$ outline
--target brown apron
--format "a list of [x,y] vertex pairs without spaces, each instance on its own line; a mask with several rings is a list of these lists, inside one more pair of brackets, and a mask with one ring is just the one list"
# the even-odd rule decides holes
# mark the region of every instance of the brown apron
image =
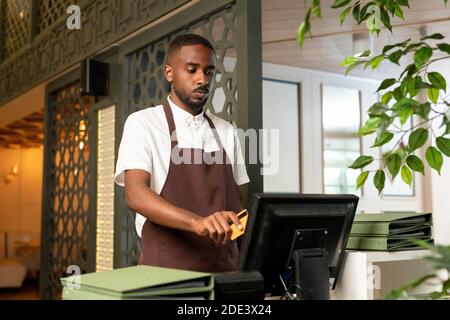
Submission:
[[[178,142],[176,138],[174,118],[167,99],[163,106],[171,138],[171,152],[185,159],[190,157],[191,163],[185,163],[178,161],[174,162],[171,156],[168,174],[160,195],[174,205],[193,212],[200,216],[205,217],[217,211],[230,211],[239,212],[243,207],[241,193],[234,179],[232,167],[212,121],[205,112],[204,116],[212,129],[219,151],[208,153],[201,149],[185,148],[178,148]],[[147,219],[142,230],[142,249],[140,259],[140,264],[206,272],[218,272],[231,271],[237,269],[238,249],[235,241],[224,244],[216,243],[208,237],[201,237],[194,233],[166,227],[153,223]],[[193,162],[198,159],[220,159],[219,164],[208,161]]]

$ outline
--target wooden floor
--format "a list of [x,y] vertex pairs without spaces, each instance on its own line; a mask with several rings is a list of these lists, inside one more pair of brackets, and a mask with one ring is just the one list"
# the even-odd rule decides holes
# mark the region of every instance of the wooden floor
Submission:
[[39,300],[39,294],[38,285],[37,281],[26,280],[23,284],[21,288],[0,288],[0,300]]

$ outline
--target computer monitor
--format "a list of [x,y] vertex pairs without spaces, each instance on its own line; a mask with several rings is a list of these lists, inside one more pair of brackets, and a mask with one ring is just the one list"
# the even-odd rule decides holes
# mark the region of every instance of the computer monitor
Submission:
[[359,198],[354,195],[292,194],[254,193],[249,212],[249,219],[247,223],[247,229],[241,240],[239,262],[239,270],[245,271],[256,270],[263,274],[265,292],[274,295],[286,295],[288,299],[329,299],[330,288],[334,290],[344,255],[346,246]]

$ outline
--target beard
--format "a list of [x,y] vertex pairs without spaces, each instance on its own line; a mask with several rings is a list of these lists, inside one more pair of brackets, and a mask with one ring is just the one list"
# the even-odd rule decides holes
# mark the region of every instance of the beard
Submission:
[[206,103],[208,96],[207,94],[204,99],[200,100],[196,99],[192,99],[183,89],[177,87],[177,86],[173,85],[173,89],[175,93],[180,100],[182,102],[191,109],[196,112],[202,109],[203,107]]

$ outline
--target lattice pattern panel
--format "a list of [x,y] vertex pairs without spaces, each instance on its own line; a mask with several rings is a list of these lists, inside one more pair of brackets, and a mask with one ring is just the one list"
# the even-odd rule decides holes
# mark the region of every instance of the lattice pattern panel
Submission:
[[[179,34],[188,33],[193,33],[201,35],[208,39],[213,45],[216,51],[217,59],[216,67],[217,71],[215,82],[212,86],[210,96],[206,106],[211,112],[228,121],[234,122],[237,116],[233,112],[237,105],[237,75],[236,64],[237,60],[236,47],[237,43],[236,34],[237,27],[236,6],[232,5],[218,12],[205,17],[188,25],[183,29],[162,38],[134,52],[127,57],[128,81],[128,114],[149,107],[161,104],[162,100],[166,97],[169,90],[168,84],[165,80],[163,72],[167,49],[171,40]],[[123,225],[128,226],[127,233],[127,251],[120,253],[131,262],[138,260],[140,249],[140,239],[136,234],[134,222],[135,213],[129,212]]]
[[1,2],[4,15],[4,35],[3,37],[4,59],[9,58],[12,54],[16,52],[29,42],[31,34],[31,8],[29,0],[5,0]]
[[51,128],[49,133],[50,149],[45,151],[50,161],[50,167],[48,165],[45,183],[46,192],[50,195],[47,201],[43,224],[47,230],[44,237],[48,237],[46,243],[46,250],[47,256],[43,257],[43,267],[47,276],[43,281],[45,298],[57,298],[60,294],[60,286],[59,279],[66,274],[68,266],[75,265],[79,267],[82,273],[94,271],[90,269],[91,262],[95,257],[95,253],[90,251],[90,244],[93,238],[92,219],[94,213],[92,203],[92,175],[90,171],[91,143],[89,135],[91,124],[89,116],[90,102],[89,97],[80,97],[79,92],[79,84],[76,83],[50,94],[50,100]]
[[114,175],[115,163],[115,105],[109,107],[98,111],[98,130],[97,153],[97,212],[96,217],[97,221],[96,226],[96,271],[103,271],[113,269],[114,257],[114,184],[113,179]]
[[37,6],[37,31],[38,33],[50,27],[60,18],[67,15],[66,10],[71,5],[78,5],[80,2],[80,0],[39,0]]
[[128,56],[128,108],[129,113],[148,107],[158,105],[167,95],[169,88],[164,78],[164,65],[167,51],[170,41],[179,34],[188,33],[193,33],[201,35],[208,39],[213,45],[216,51],[217,59],[217,74],[206,107],[212,112],[226,120],[233,121],[234,117],[233,111],[237,104],[237,75],[236,64],[237,60],[236,47],[236,32],[237,26],[235,5],[206,17],[188,26],[184,29],[169,35],[135,52]]
[[[37,0],[37,14],[40,18],[38,23],[39,41],[30,42],[30,0],[3,0],[6,17],[5,30],[7,34],[5,58],[10,58],[0,63],[0,105],[28,89],[33,87],[91,55],[121,39],[136,30],[186,3],[191,0],[101,0],[89,1],[77,0],[70,3],[79,3],[81,10],[81,30],[68,30],[65,19],[61,18],[64,9],[62,3],[67,4],[68,0]],[[23,8],[24,18],[17,18]],[[23,50],[19,50],[25,43],[30,44]]]

